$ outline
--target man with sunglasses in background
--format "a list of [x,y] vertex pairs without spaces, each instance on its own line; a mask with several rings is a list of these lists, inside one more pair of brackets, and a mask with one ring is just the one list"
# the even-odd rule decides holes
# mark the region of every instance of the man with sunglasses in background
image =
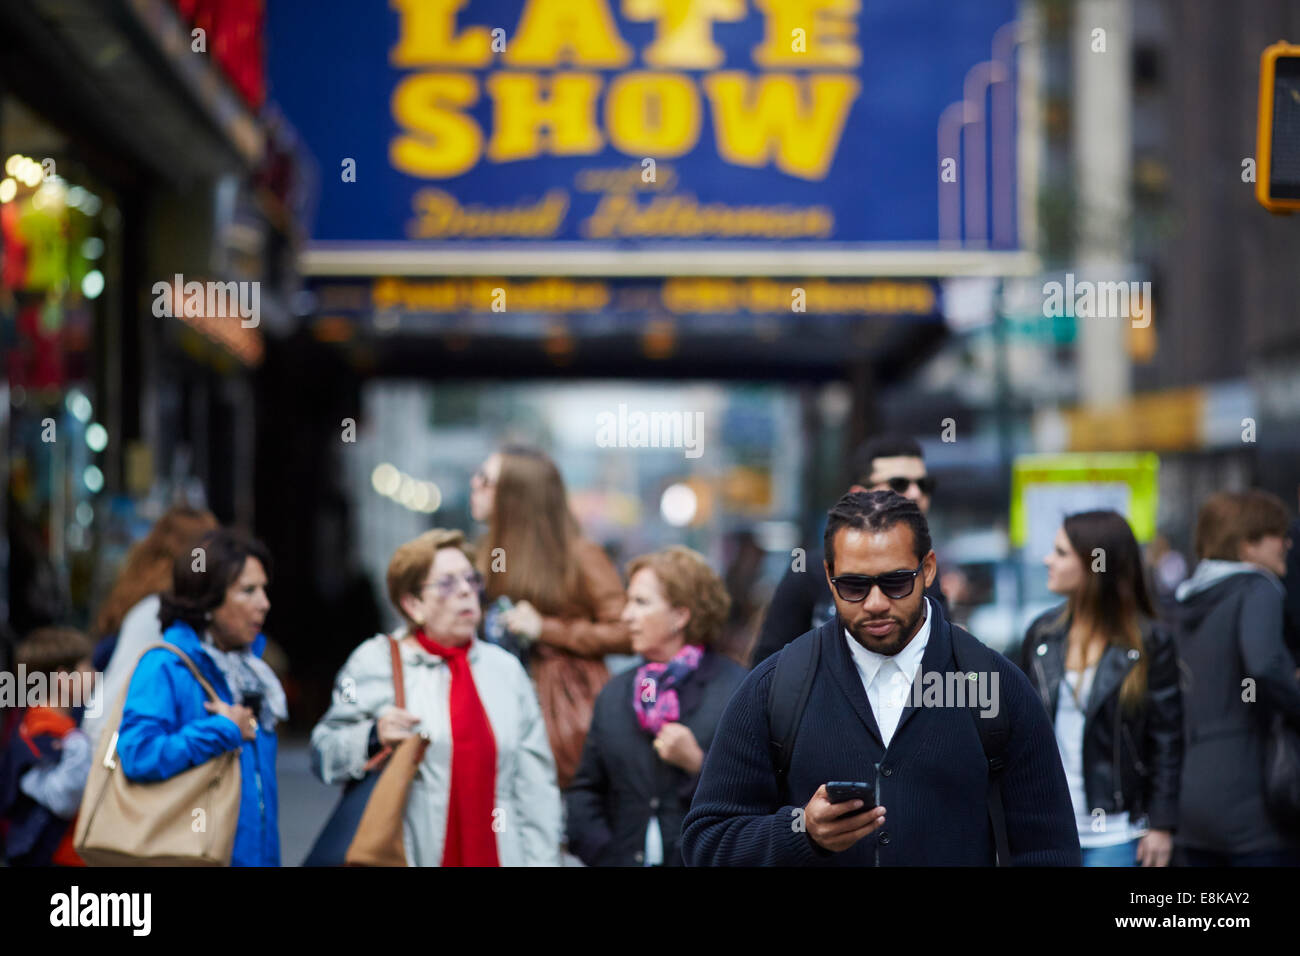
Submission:
[[[824,537],[824,577],[834,590],[836,615],[754,669],[733,695],[713,738],[682,833],[682,852],[690,866],[916,866],[1007,865],[1080,866],[1081,854],[1071,803],[1052,725],[1026,677],[1017,666],[948,621],[939,603],[923,596],[937,573],[926,520],[915,502],[887,491],[847,493],[830,511]],[[994,692],[971,701],[976,683]]]
[[[824,555],[821,549],[809,549],[802,568],[787,571],[775,591],[764,617],[751,658],[751,666],[756,666],[809,628],[823,623],[833,615],[834,607],[830,590],[821,571]],[[921,447],[915,440],[904,436],[884,435],[864,443],[853,457],[850,492],[890,490],[916,503],[923,515],[928,515],[935,480],[928,475]],[[936,576],[934,582],[926,587],[927,596],[948,608]]]

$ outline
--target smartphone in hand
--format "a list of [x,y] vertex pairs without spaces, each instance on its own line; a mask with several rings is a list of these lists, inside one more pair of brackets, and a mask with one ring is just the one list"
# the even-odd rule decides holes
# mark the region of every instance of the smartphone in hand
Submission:
[[828,799],[833,805],[856,799],[863,799],[863,806],[853,813],[865,812],[876,807],[875,791],[873,786],[863,782],[837,781],[827,783],[826,788]]

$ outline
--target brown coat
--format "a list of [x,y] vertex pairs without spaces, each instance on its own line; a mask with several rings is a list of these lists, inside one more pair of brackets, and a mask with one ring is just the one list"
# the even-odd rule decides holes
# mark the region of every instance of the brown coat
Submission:
[[579,764],[586,733],[591,722],[595,699],[610,676],[602,658],[607,654],[632,652],[627,627],[619,621],[626,600],[621,578],[604,551],[595,543],[581,538],[573,544],[573,556],[578,566],[579,589],[558,616],[544,616],[541,634],[533,649],[531,667],[557,770],[557,782],[561,788],[567,787]]

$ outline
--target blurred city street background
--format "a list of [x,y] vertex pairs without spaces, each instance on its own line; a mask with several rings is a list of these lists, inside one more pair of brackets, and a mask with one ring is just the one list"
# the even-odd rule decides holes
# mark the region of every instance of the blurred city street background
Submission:
[[[603,0],[57,0],[0,0],[0,483],[0,615],[11,638],[54,621],[88,628],[129,547],[171,503],[186,501],[259,536],[275,557],[267,656],[290,694],[280,765],[284,862],[297,864],[337,795],[310,777],[305,737],[327,706],[332,679],[353,646],[397,622],[383,590],[386,564],[396,545],[433,526],[482,533],[468,510],[471,475],[505,441],[537,444],[559,463],[580,525],[622,569],[630,557],[677,542],[705,553],[732,590],[731,646],[752,643],[771,592],[797,550],[819,547],[826,509],[844,491],[851,450],[882,431],[915,437],[937,482],[930,517],[945,592],[957,618],[989,645],[1011,652],[1031,619],[1052,603],[1041,562],[1062,514],[1104,504],[1127,514],[1163,593],[1189,573],[1196,509],[1212,490],[1264,487],[1295,509],[1300,481],[1300,219],[1268,212],[1256,198],[1260,56],[1271,43],[1300,40],[1296,0],[799,0],[707,5]],[[1300,75],[1279,76],[1273,195],[1300,199]],[[650,417],[685,428],[646,448],[635,428]]]

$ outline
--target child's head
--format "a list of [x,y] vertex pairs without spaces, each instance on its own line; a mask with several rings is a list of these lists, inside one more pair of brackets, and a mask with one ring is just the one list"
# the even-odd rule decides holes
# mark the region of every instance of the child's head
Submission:
[[83,633],[72,628],[58,627],[45,627],[33,631],[17,646],[16,663],[24,667],[28,675],[39,673],[45,674],[52,692],[58,686],[56,680],[59,674],[81,674],[80,700],[71,702],[57,699],[46,701],[53,706],[68,707],[87,704],[93,678],[93,645]]

